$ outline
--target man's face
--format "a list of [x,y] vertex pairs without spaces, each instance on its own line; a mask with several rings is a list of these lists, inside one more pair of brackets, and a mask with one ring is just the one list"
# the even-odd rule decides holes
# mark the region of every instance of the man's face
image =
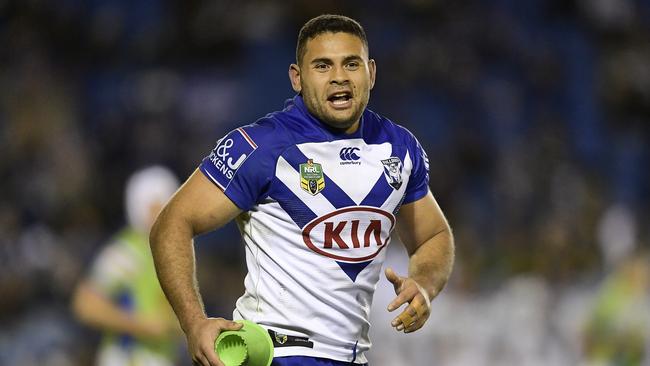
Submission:
[[327,32],[307,41],[305,54],[298,65],[292,64],[289,71],[293,89],[301,93],[308,111],[317,118],[331,127],[344,130],[348,133],[356,131],[360,117],[368,103],[370,91],[374,84],[376,70],[374,60],[369,60],[368,52],[362,41],[357,36],[343,32],[333,33]]

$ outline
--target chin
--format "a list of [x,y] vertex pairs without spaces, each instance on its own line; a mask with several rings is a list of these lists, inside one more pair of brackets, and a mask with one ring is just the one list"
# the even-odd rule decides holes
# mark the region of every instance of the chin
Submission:
[[[352,126],[357,121],[358,121],[362,113],[356,110],[338,111],[328,109],[326,105],[318,105],[311,109],[308,104],[307,108],[310,112],[314,116],[319,120],[330,127],[337,129],[346,129]],[[314,112],[310,111],[314,110]]]
[[357,110],[348,110],[343,112],[339,111],[337,114],[337,111],[331,112],[326,114],[325,121],[329,124],[333,126],[337,126],[339,128],[346,128],[351,126],[360,119],[362,113]]
[[329,126],[334,128],[341,129],[346,129],[352,126],[356,121],[356,119],[344,118],[336,118],[331,117],[327,118],[321,120]]

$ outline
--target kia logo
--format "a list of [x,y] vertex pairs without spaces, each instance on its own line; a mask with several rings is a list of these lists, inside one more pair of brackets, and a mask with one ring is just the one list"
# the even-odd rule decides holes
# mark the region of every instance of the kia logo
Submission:
[[360,159],[360,158],[355,152],[360,150],[359,148],[355,147],[345,147],[340,150],[340,157],[342,160],[346,160],[351,161],[349,160],[355,161]]
[[304,227],[302,234],[304,243],[313,251],[336,260],[351,262],[360,262],[373,259],[388,243],[396,218],[390,213],[374,207],[347,207],[333,212],[313,220]]

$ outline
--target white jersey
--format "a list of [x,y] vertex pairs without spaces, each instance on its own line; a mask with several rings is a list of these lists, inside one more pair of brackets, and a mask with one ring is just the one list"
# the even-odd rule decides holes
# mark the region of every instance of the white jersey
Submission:
[[369,311],[391,233],[396,223],[396,214],[401,204],[416,201],[428,193],[428,161],[420,145],[410,132],[369,110],[364,111],[358,131],[350,135],[335,133],[308,113],[299,95],[288,102],[284,110],[270,114],[254,124],[235,129],[218,141],[217,145],[199,168],[213,182],[240,208],[246,212],[237,220],[245,242],[248,273],[245,280],[245,293],[237,302],[233,318],[253,321],[271,330],[276,356],[300,355],[363,363],[367,362],[365,352],[369,350]]

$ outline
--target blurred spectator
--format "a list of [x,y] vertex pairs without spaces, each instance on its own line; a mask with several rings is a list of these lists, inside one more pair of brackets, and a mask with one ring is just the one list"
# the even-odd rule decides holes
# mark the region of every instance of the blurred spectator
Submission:
[[138,171],[132,175],[126,186],[125,203],[129,226],[115,235],[94,261],[89,274],[78,286],[73,296],[73,308],[77,318],[84,323],[101,331],[104,335],[97,357],[96,365],[101,366],[131,365],[136,366],[173,365],[178,357],[180,328],[158,282],[148,241],[148,233],[158,213],[179,186],[177,178],[166,168],[155,166]]
[[650,256],[646,253],[637,253],[622,261],[619,265],[606,279],[600,289],[588,323],[584,332],[585,352],[589,365],[644,365],[650,362],[650,312]]

